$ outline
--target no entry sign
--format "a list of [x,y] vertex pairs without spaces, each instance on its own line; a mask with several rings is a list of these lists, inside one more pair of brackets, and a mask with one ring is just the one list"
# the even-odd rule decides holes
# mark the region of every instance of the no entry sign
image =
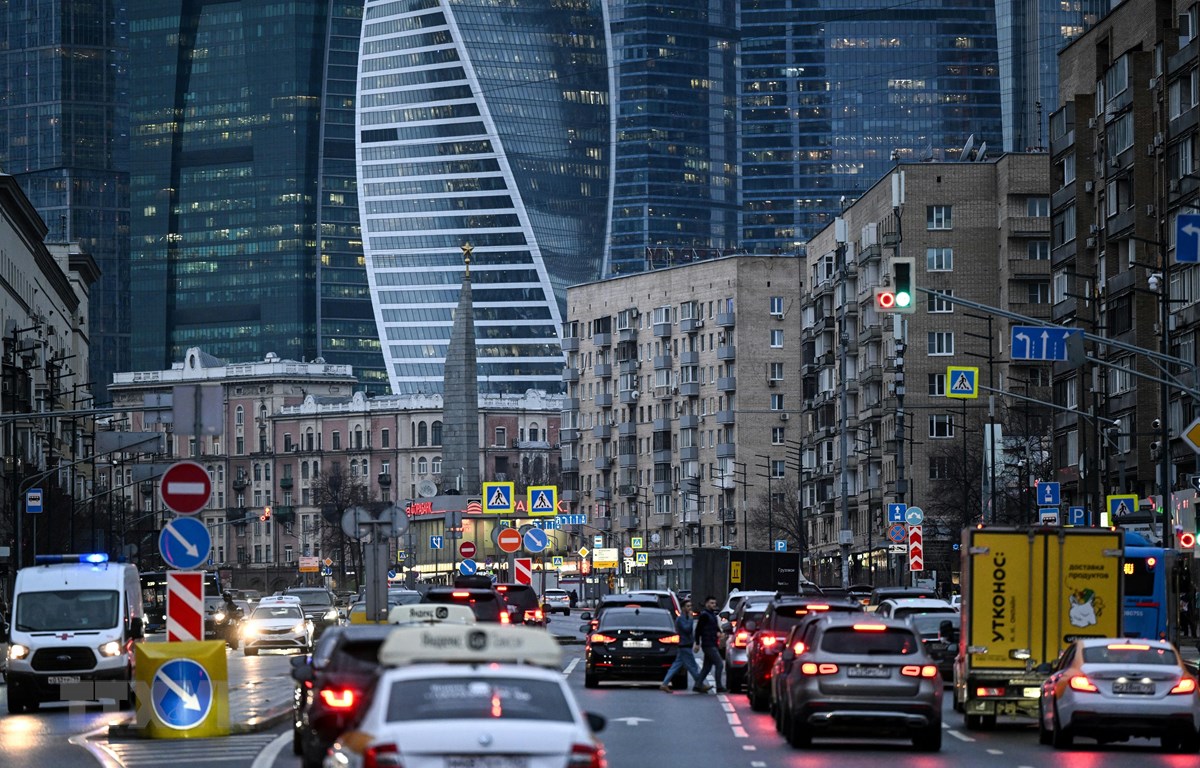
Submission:
[[202,510],[207,504],[211,495],[211,481],[207,472],[200,464],[190,461],[181,461],[174,464],[163,474],[160,492],[162,501],[166,507],[177,514],[192,515]]
[[459,547],[459,553],[463,558],[468,559],[473,558],[477,552],[476,545],[470,541],[463,541]]

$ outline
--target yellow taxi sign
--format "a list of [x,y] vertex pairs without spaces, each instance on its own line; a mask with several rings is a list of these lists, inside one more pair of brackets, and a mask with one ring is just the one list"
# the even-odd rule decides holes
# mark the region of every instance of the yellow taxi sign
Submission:
[[469,606],[456,604],[410,604],[391,607],[389,612],[387,623],[392,624],[433,624],[437,623],[460,624],[476,624],[476,616]]
[[496,625],[492,626],[480,625],[469,626],[437,624],[428,626],[400,626],[391,632],[379,651],[379,663],[388,666],[400,666],[418,663],[501,663],[526,664],[556,668],[561,666],[563,650],[553,636],[544,630],[517,626]]

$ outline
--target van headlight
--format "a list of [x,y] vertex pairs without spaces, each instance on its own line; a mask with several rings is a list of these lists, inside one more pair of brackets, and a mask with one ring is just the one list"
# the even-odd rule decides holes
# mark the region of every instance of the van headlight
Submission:
[[119,655],[123,652],[123,647],[121,643],[117,641],[111,641],[99,646],[98,650],[101,657],[108,658],[114,657]]
[[20,660],[25,658],[29,655],[30,649],[23,645],[14,643],[9,646],[7,654],[9,660]]

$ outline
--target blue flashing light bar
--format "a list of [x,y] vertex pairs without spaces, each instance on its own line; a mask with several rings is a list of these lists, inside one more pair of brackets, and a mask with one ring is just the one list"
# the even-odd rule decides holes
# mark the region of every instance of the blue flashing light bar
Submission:
[[106,553],[89,553],[87,554],[79,554],[35,555],[35,565],[44,565],[78,563],[87,563],[96,564],[108,562],[109,558]]

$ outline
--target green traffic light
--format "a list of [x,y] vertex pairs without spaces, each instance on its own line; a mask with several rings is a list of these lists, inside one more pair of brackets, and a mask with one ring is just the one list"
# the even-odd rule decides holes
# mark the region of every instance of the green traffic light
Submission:
[[894,296],[894,303],[897,308],[905,308],[911,306],[912,298],[910,293],[902,291],[897,291]]

